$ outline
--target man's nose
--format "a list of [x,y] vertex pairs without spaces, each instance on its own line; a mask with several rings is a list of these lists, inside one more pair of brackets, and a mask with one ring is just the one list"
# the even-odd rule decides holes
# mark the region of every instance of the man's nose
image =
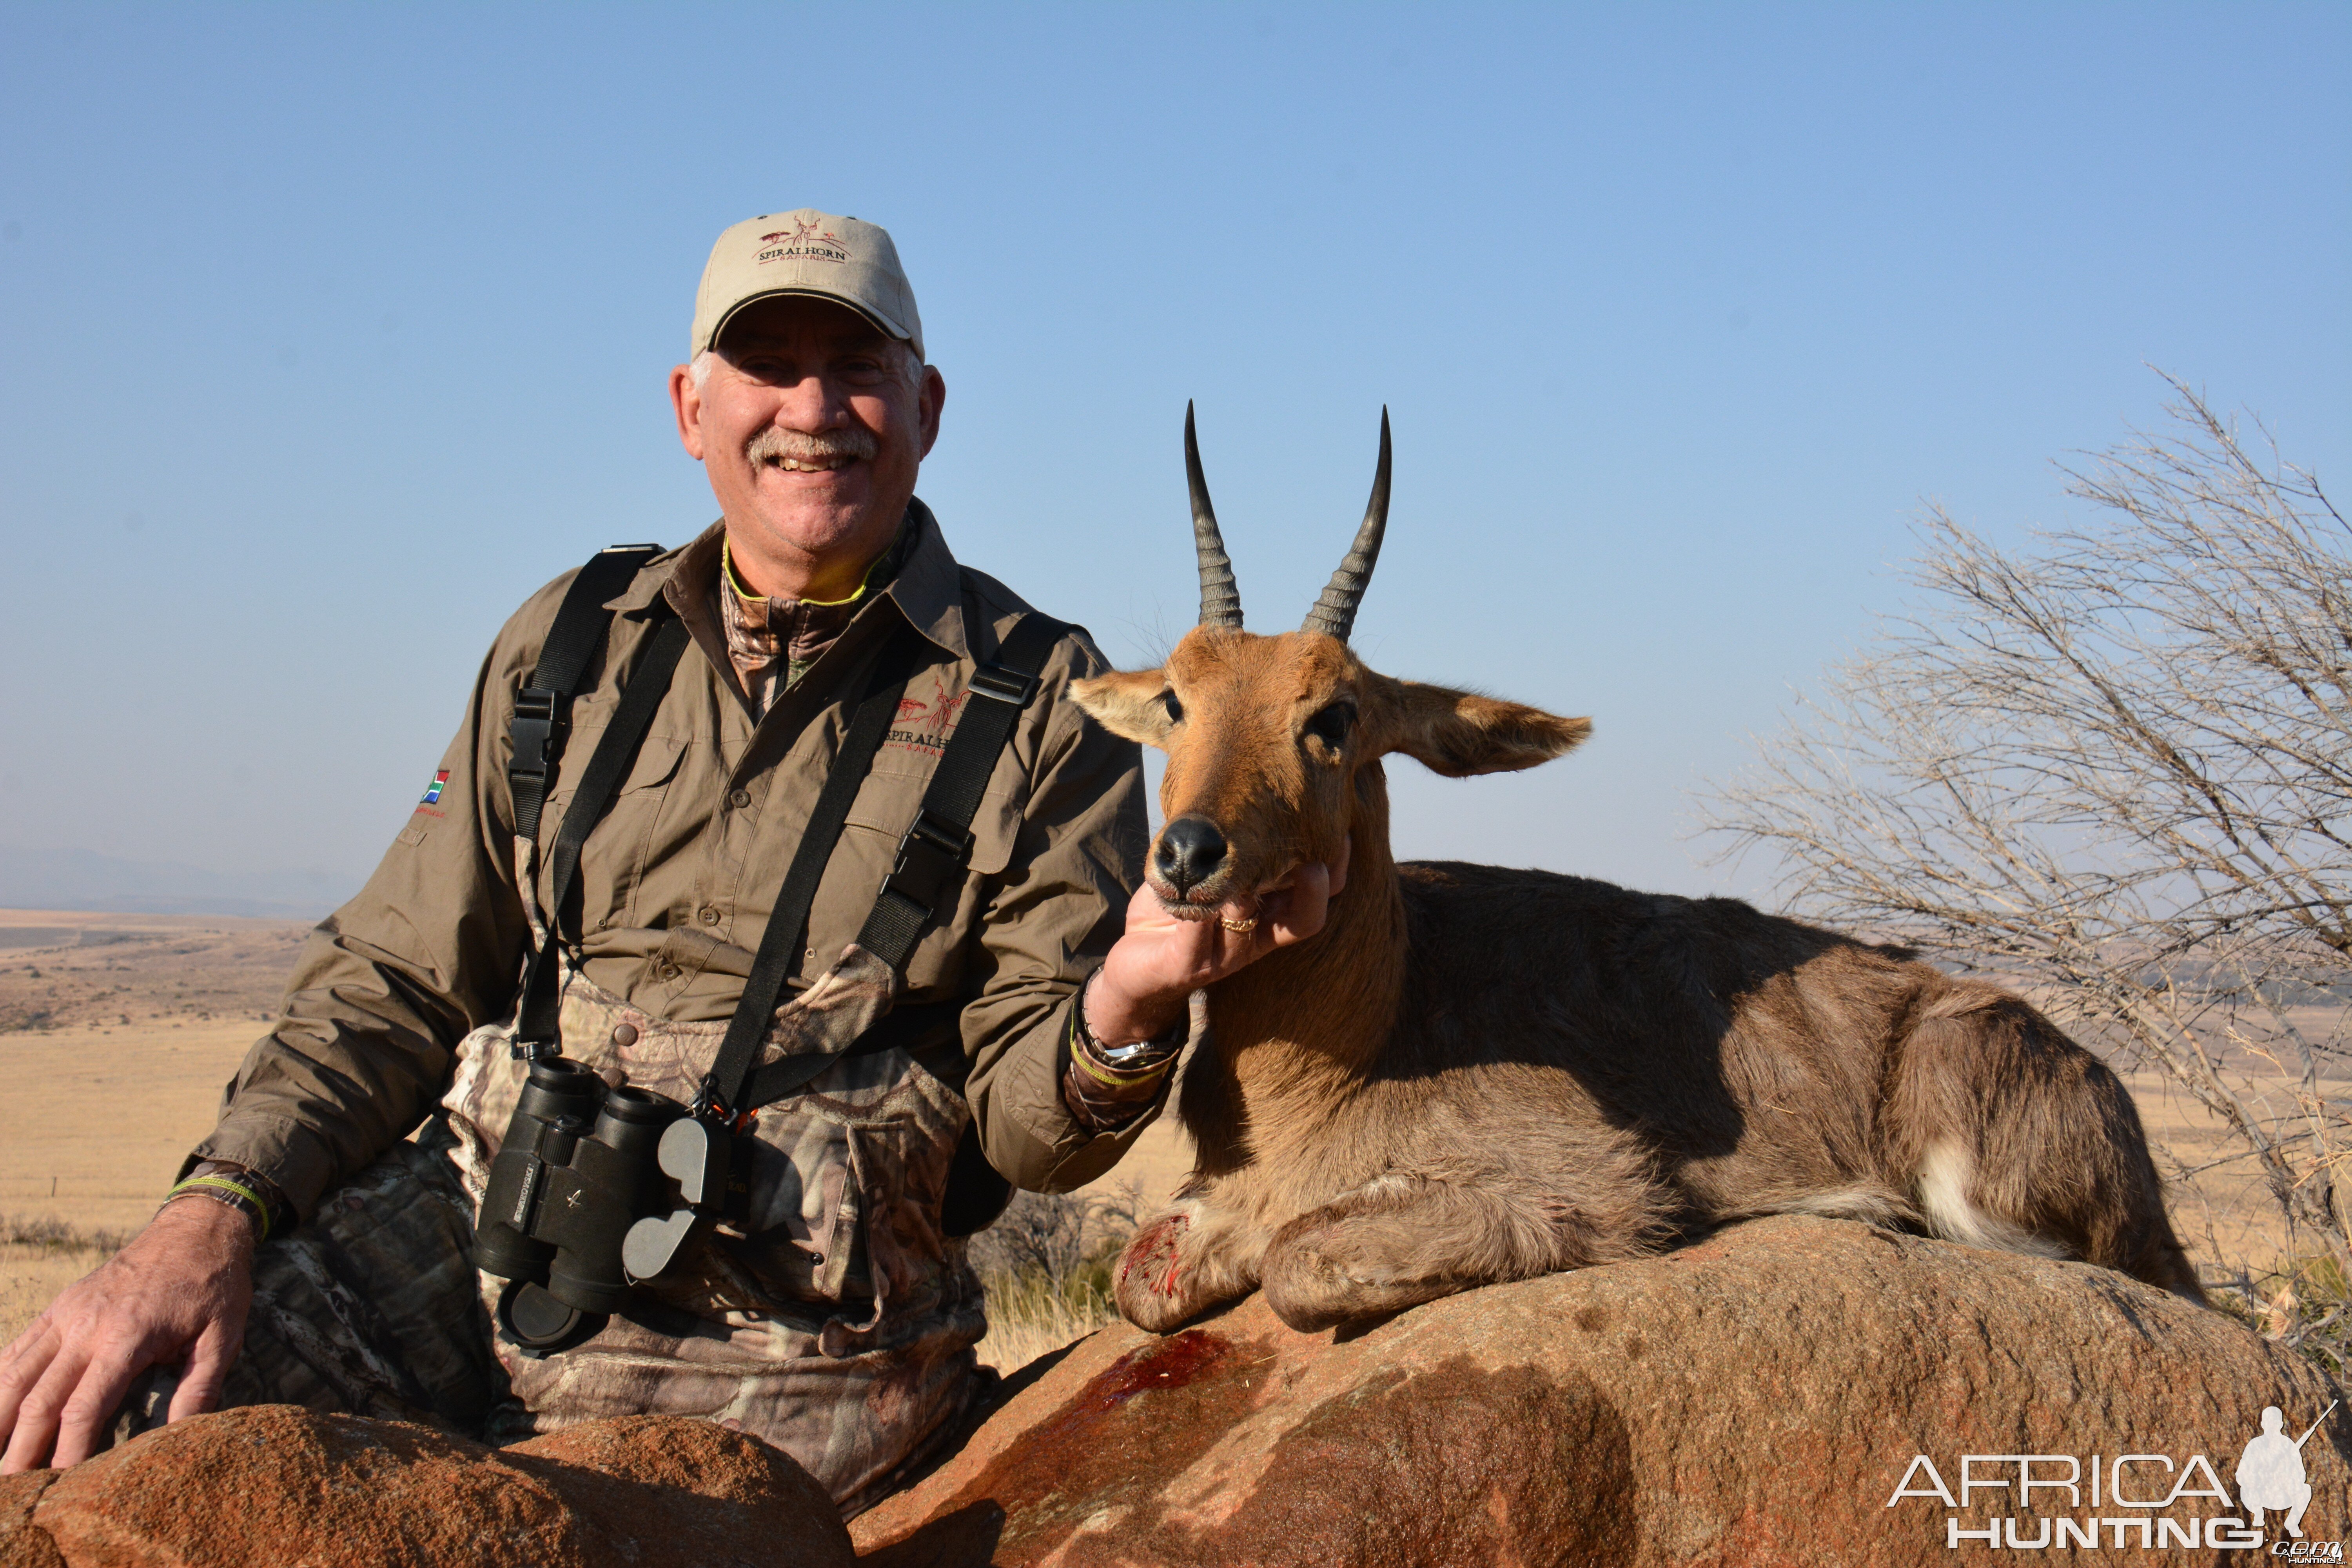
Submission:
[[1217,872],[1228,854],[1228,843],[1215,824],[1202,816],[1189,815],[1171,819],[1163,829],[1155,850],[1154,864],[1163,879],[1175,889],[1180,897]]
[[848,401],[835,380],[822,374],[804,374],[781,389],[775,421],[778,426],[808,434],[838,428],[849,421]]

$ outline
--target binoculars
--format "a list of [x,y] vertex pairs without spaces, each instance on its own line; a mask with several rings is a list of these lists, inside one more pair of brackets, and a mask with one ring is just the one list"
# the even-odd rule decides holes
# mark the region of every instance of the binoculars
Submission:
[[559,1055],[533,1061],[488,1179],[476,1226],[474,1259],[482,1271],[512,1280],[499,1297],[498,1324],[526,1354],[544,1354],[570,1347],[599,1331],[637,1284],[658,1276],[677,1255],[700,1213],[716,1213],[725,1195],[730,1140],[725,1131],[692,1118],[686,1107],[662,1094],[630,1087],[609,1088],[594,1071]]

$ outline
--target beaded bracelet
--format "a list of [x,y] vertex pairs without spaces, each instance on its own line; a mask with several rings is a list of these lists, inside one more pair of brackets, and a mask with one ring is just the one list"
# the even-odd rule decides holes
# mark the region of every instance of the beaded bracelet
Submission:
[[261,1181],[250,1177],[242,1182],[214,1171],[185,1177],[168,1192],[159,1208],[183,1197],[200,1196],[216,1202],[242,1213],[255,1227],[257,1243],[267,1240],[273,1228],[275,1217],[270,1205],[258,1190]]

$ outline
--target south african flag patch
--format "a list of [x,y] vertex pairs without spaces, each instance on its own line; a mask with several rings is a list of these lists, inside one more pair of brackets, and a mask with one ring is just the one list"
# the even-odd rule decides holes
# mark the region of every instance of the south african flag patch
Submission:
[[436,773],[430,785],[423,796],[420,804],[429,805],[437,804],[450,776],[450,770],[439,770]]

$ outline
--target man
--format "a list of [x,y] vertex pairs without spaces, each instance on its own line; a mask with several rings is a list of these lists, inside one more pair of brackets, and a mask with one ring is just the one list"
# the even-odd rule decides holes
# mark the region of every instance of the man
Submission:
[[[853,1513],[917,1472],[973,1412],[989,1386],[970,1349],[983,1329],[977,1284],[942,1216],[973,1178],[954,1159],[968,1120],[990,1166],[1022,1187],[1066,1191],[1108,1170],[1158,1110],[1200,986],[1320,927],[1331,879],[1320,872],[1219,922],[1176,922],[1138,889],[1146,832],[1137,749],[1092,726],[1065,697],[1069,681],[1105,668],[1084,632],[1063,626],[982,795],[967,856],[895,978],[897,1016],[939,1018],[884,1050],[861,1049],[745,1122],[758,1150],[748,1217],[712,1230],[585,1342],[535,1358],[491,1329],[498,1281],[472,1269],[469,1226],[524,1068],[508,1048],[522,965],[543,934],[561,947],[562,1050],[605,1076],[685,1098],[716,1054],[854,708],[889,658],[914,671],[817,886],[769,1049],[840,1048],[891,1003],[888,972],[845,1033],[834,1016],[858,936],[942,751],[971,707],[973,675],[1034,612],[994,580],[959,567],[913,487],[946,397],[890,237],[875,226],[806,210],[740,223],[720,236],[702,278],[687,361],[669,375],[679,439],[705,468],[723,519],[686,547],[653,557],[609,603],[610,633],[571,705],[570,735],[534,833],[519,835],[510,724],[573,574],[535,595],[499,633],[434,784],[362,892],[320,927],[299,961],[277,1026],[249,1054],[175,1194],[123,1253],[68,1291],[0,1359],[0,1469],[76,1463],[118,1431],[228,1404],[272,1401],[425,1420],[496,1440],[593,1416],[652,1410],[726,1419],[784,1446]],[[633,672],[672,616],[692,637],[580,859],[569,900],[556,898],[558,826]]]

